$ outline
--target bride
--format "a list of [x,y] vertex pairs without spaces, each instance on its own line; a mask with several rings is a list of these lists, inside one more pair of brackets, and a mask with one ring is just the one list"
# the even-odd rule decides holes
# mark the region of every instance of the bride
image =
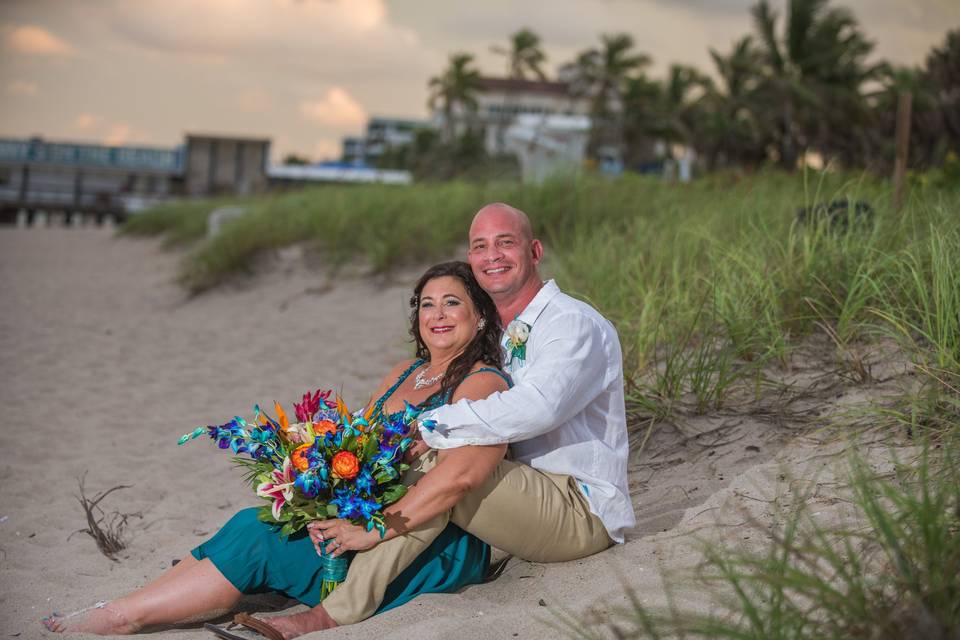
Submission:
[[[272,525],[257,520],[255,507],[237,512],[217,534],[191,551],[190,555],[145,586],[121,597],[69,615],[52,614],[42,620],[47,629],[56,632],[78,632],[108,635],[133,634],[148,626],[190,623],[219,617],[233,609],[244,594],[279,591],[313,608],[320,603],[321,568],[318,550],[306,531],[283,538]],[[416,284],[411,302],[410,331],[417,348],[416,358],[398,363],[387,375],[372,397],[385,413],[403,412],[405,401],[428,409],[463,399],[480,399],[508,387],[508,378],[501,372],[500,321],[494,302],[478,285],[467,262],[446,262],[429,268]],[[389,586],[381,611],[396,607],[423,593],[451,592],[484,579],[489,561],[489,546],[452,524]],[[471,447],[486,462],[503,456],[506,445]],[[415,463],[404,479],[410,485],[420,474]]]

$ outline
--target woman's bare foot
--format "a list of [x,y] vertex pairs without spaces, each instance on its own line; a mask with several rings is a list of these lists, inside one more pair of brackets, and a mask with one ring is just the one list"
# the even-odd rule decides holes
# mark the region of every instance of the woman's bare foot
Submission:
[[125,635],[137,633],[141,627],[130,620],[109,603],[99,602],[92,607],[65,615],[54,613],[42,619],[42,624],[50,631],[57,633],[87,633],[99,635]]
[[279,616],[274,616],[267,618],[258,618],[280,632],[285,640],[290,640],[305,634],[320,630],[333,628],[339,626],[335,620],[323,609],[321,604],[307,611],[295,614]]

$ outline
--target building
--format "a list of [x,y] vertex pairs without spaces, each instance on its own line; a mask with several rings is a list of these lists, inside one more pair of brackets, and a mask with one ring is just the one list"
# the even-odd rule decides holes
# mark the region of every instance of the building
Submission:
[[[358,172],[357,167],[318,166],[301,168],[276,167],[269,164],[270,139],[188,134],[183,145],[173,148],[125,147],[47,142],[39,138],[24,140],[0,139],[0,223],[44,224],[52,220],[81,224],[86,221],[119,220],[164,201],[177,198],[230,195],[243,196],[275,188],[282,189],[320,183],[365,183],[408,184],[413,180],[408,172],[366,170]],[[384,142],[397,139],[388,130],[384,135]]]
[[361,166],[366,165],[366,141],[364,137],[358,137],[354,136],[344,138],[342,142],[342,148],[341,161],[346,164]]
[[[510,78],[481,77],[476,97],[477,109],[475,113],[467,113],[457,109],[454,114],[455,121],[453,129],[456,135],[460,135],[471,126],[483,131],[485,150],[492,155],[508,153],[505,135],[507,130],[515,121],[519,115],[528,114],[543,116],[589,116],[590,104],[587,98],[573,95],[567,82],[540,81]],[[439,130],[447,129],[442,109],[435,109],[432,119]]]
[[341,162],[330,162],[311,165],[295,165],[273,166],[268,169],[271,189],[298,188],[323,183],[355,184],[374,183],[393,185],[407,185],[412,183],[412,175],[409,171],[380,169]]
[[120,219],[130,212],[136,212],[182,192],[183,182],[184,149],[180,147],[170,149],[147,147],[110,147],[97,145],[53,143],[36,138],[26,140],[0,139],[0,221],[11,222],[18,214],[43,219],[53,215],[82,220],[85,215],[93,216],[99,222],[107,218]]
[[580,170],[584,162],[590,127],[590,118],[582,115],[561,115],[519,114],[505,132],[505,151],[516,155],[520,164],[522,180],[537,183],[559,173],[572,174]]
[[246,195],[264,190],[268,184],[267,172],[269,160],[270,139],[246,138],[188,134],[186,138],[185,169],[185,194],[194,197],[227,194]]
[[418,131],[432,126],[429,121],[396,118],[374,117],[368,121],[365,137],[347,137],[343,139],[341,160],[347,163],[359,165],[377,166],[383,155],[391,150],[410,145],[414,142]]

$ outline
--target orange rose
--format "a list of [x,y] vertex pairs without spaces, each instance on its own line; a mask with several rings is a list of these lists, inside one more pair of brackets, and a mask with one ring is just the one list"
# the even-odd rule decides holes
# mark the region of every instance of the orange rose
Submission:
[[359,462],[355,454],[348,451],[343,451],[336,453],[331,462],[333,476],[346,480],[350,480],[356,477],[359,472]]
[[337,428],[337,424],[329,420],[323,420],[319,422],[313,423],[313,428],[316,438],[323,438],[326,433],[331,433],[336,434]]
[[306,456],[306,452],[312,445],[305,444],[296,448],[290,455],[291,462],[295,468],[301,472],[306,471],[309,467],[309,461]]

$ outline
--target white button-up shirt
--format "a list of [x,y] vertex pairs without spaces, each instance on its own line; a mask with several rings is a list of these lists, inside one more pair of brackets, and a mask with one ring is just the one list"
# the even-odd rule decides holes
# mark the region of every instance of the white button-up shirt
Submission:
[[547,472],[573,476],[587,498],[592,512],[600,518],[614,542],[624,542],[624,530],[635,525],[635,517],[629,494],[627,479],[628,442],[625,413],[621,347],[614,326],[592,307],[561,292],[552,279],[546,283],[517,319],[531,327],[523,359],[511,358],[508,337],[504,336],[506,368],[515,383],[512,388],[477,401],[464,400],[424,413],[419,419],[436,421],[435,431],[420,430],[426,444],[437,449],[510,443],[514,460]]

